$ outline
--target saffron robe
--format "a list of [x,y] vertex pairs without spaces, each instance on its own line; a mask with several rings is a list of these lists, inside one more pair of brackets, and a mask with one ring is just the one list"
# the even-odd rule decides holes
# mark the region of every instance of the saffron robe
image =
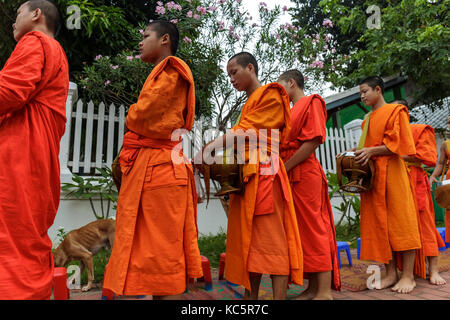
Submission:
[[420,164],[407,163],[410,177],[416,199],[419,212],[419,219],[423,254],[426,256],[439,256],[439,247],[445,247],[445,244],[436,228],[433,201],[431,197],[431,189],[429,183],[428,177],[425,171],[421,166],[422,163],[427,166],[434,167],[437,160],[436,144],[434,131],[431,126],[420,124],[412,124],[411,128],[413,135],[416,151],[415,157],[421,160]]
[[[322,167],[313,152],[309,157],[299,164],[288,173],[297,217],[299,231],[301,235],[304,264],[304,273],[333,271],[332,287],[340,291],[341,284],[334,221],[328,191],[328,183]],[[320,138],[320,143],[324,144],[326,137],[326,129],[327,113],[325,101],[318,95],[310,95],[299,100],[291,110],[292,128],[288,140],[282,146],[282,158],[286,162],[293,156],[305,141]]]
[[115,239],[112,253],[107,266],[103,286],[119,295],[154,295],[161,296],[182,294],[185,290],[187,278],[199,278],[203,275],[198,242],[196,189],[191,166],[183,157],[179,136],[171,137],[177,129],[192,130],[195,108],[195,97],[193,76],[189,68],[180,58],[168,57],[154,68],[146,81],[136,104],[131,106],[127,116],[126,123],[130,131],[126,133],[120,157],[120,161],[123,177],[118,201]]
[[[418,213],[409,179],[406,165],[400,156],[405,155],[415,155],[416,151],[409,121],[408,109],[402,105],[387,104],[371,113],[367,136],[364,147],[372,147],[384,145],[395,154],[387,156],[375,156],[371,158],[374,162],[375,174],[372,190],[361,194],[361,260],[372,260],[387,264],[393,259],[393,251],[403,251],[421,248],[421,243],[418,220]],[[415,274],[425,277],[424,257],[420,255],[420,249],[416,255]]]
[[[264,130],[276,129],[281,131],[278,137],[270,135],[265,146],[259,142],[251,147],[247,143],[245,153],[244,178],[245,187],[243,195],[231,195],[229,205],[226,256],[225,273],[227,280],[243,286],[250,291],[249,272],[267,273],[285,275],[289,274],[290,281],[297,284],[303,284],[303,262],[301,244],[290,188],[286,171],[277,151],[279,143],[286,139],[291,127],[288,95],[283,87],[276,83],[272,83],[256,89],[249,98],[243,107],[239,123],[232,130],[241,130],[246,133],[253,132],[263,138],[267,136]],[[263,179],[275,182],[270,186],[275,190],[265,201],[277,201],[272,213],[264,212],[267,206],[259,204],[263,209],[256,207],[258,194],[262,192],[267,193],[267,186],[261,189],[258,184],[264,175]],[[259,163],[265,163],[272,159],[271,166],[272,174],[262,171],[265,166]],[[274,265],[274,261],[279,261],[278,265]]]
[[[450,210],[447,209],[445,212],[445,221],[446,233],[446,237],[445,241],[446,243],[450,243]],[[450,180],[450,140],[447,140],[446,143],[446,152],[448,168],[446,175],[446,179],[449,180]]]
[[66,113],[66,103],[69,85],[68,62],[63,49],[57,41],[38,31],[28,33],[21,38],[4,67],[0,72],[0,245],[0,299],[49,299],[52,291],[53,269],[52,243],[47,233],[55,218],[60,200],[60,168],[59,159],[60,141],[65,131]]

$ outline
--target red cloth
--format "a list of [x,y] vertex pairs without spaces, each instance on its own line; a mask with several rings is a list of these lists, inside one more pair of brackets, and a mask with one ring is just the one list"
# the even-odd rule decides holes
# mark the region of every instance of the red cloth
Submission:
[[[304,272],[308,273],[332,271],[333,275],[332,287],[340,291],[341,284],[338,261],[334,221],[328,194],[328,186],[326,177],[320,164],[313,151],[310,156],[288,173],[291,186],[293,199],[297,217],[299,231],[302,238],[302,247],[304,255]],[[326,126],[327,114],[325,102],[319,95],[311,95],[300,99],[291,110],[292,126],[288,142],[282,145],[282,157],[285,162],[292,157],[305,141],[319,138],[322,144],[326,138]]]
[[53,273],[52,243],[47,233],[54,220],[60,200],[60,175],[59,154],[60,142],[65,130],[66,108],[69,80],[67,59],[63,50],[57,41],[39,32],[34,31],[27,34],[21,39],[0,73],[0,119],[0,157],[0,299],[50,299]]

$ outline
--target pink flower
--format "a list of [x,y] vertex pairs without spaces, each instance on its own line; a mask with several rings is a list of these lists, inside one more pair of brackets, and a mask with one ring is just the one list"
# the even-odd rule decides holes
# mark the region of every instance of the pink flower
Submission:
[[187,43],[192,44],[192,41],[189,37],[185,36],[183,40],[186,44]]
[[177,19],[170,20],[171,23],[176,24],[178,23],[178,19]]
[[288,11],[288,7],[286,6],[285,6],[282,8],[284,12],[287,12]]
[[193,14],[193,12],[192,11],[188,11],[187,13],[187,17],[192,18]]
[[203,15],[205,15],[207,11],[206,10],[204,7],[199,6],[198,8],[197,6],[197,11],[201,13]]
[[275,38],[279,40],[280,38],[281,40],[281,36],[277,33],[276,35],[275,33]]
[[317,61],[313,61],[315,62],[311,63],[309,67],[312,68],[316,68],[314,67],[320,68],[320,69],[324,67],[324,65],[323,61],[316,60]]
[[333,24],[331,20],[329,19],[324,19],[323,24],[323,26],[328,27],[326,26],[333,27]]
[[142,36],[144,34],[144,30],[140,29],[139,32]]
[[336,49],[334,48],[331,50],[334,55],[336,53]]
[[219,31],[223,30],[225,26],[225,23],[222,21],[220,21],[218,22],[219,26]]
[[200,18],[200,15],[196,14],[194,14],[193,18],[197,20],[200,20],[201,16]]
[[102,58],[102,55],[97,55],[95,58],[96,62],[97,61]]
[[209,8],[208,6],[208,11],[212,12],[211,13],[216,11],[218,8],[214,6],[210,6]]
[[128,56],[125,58],[129,61],[133,60],[133,56]]
[[112,81],[108,80],[105,82],[105,86],[108,86],[111,82]]
[[164,15],[166,11],[165,7],[161,6],[157,6],[155,12],[160,15]]
[[137,55],[133,58],[138,59],[142,58],[141,57],[141,55]]
[[118,65],[114,65],[110,67],[113,69],[116,70],[120,67]]

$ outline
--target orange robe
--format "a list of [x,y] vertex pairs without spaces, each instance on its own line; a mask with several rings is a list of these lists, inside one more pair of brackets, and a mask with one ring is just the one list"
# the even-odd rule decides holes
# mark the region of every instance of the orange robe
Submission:
[[[388,104],[371,113],[369,128],[364,147],[371,147],[385,145],[394,155],[372,157],[375,167],[375,174],[373,188],[368,192],[361,194],[361,260],[372,260],[387,264],[393,259],[393,251],[403,251],[421,248],[421,243],[418,220],[418,213],[409,179],[406,165],[402,159],[401,155],[415,155],[416,151],[409,121],[408,109],[402,105]],[[425,268],[423,255],[418,252],[416,258],[415,273],[425,278]]]
[[0,235],[0,299],[49,299],[52,291],[53,268],[52,243],[47,233],[53,223],[60,201],[60,172],[59,157],[60,141],[65,131],[66,113],[66,103],[69,84],[68,63],[64,51],[58,42],[40,32],[33,31],[23,36],[0,73]]
[[415,164],[407,163],[411,181],[415,195],[419,212],[419,219],[423,254],[426,256],[439,256],[439,247],[445,247],[445,244],[436,228],[433,201],[431,197],[431,189],[429,183],[428,177],[425,171],[421,166],[422,163],[431,167],[435,166],[437,159],[435,136],[433,128],[431,126],[420,124],[413,124],[411,125],[416,151],[416,157],[420,159],[421,163]]
[[[334,222],[328,191],[328,183],[322,167],[313,152],[311,155],[288,173],[297,217],[299,231],[301,235],[305,273],[333,271],[333,278],[332,287],[339,291],[341,285]],[[327,111],[325,101],[318,95],[312,95],[300,99],[291,110],[292,128],[288,141],[282,145],[282,157],[285,162],[293,156],[305,141],[320,138],[320,142],[324,143],[326,136]]]
[[168,57],[154,68],[145,83],[137,103],[130,107],[126,122],[129,131],[125,136],[120,160],[123,176],[118,202],[115,239],[112,253],[105,272],[104,287],[120,295],[175,295],[183,293],[186,288],[187,277],[196,278],[202,277],[201,256],[198,248],[197,209],[196,191],[191,165],[186,162],[179,163],[173,156],[183,157],[182,150],[175,149],[180,140],[171,141],[173,131],[179,129],[191,130],[193,125],[195,102],[194,83],[190,69],[180,58]]
[[[243,285],[246,289],[251,290],[249,278],[249,272],[290,276],[290,281],[297,284],[302,284],[303,276],[303,262],[300,237],[288,179],[284,166],[278,155],[278,148],[272,149],[272,142],[278,138],[270,134],[265,147],[259,141],[256,148],[246,146],[244,172],[245,191],[243,195],[231,195],[229,207],[225,272],[226,278],[233,283]],[[277,143],[284,141],[289,133],[290,129],[290,115],[288,95],[283,87],[276,83],[271,83],[256,90],[248,99],[242,110],[240,121],[233,129],[248,133],[254,130],[258,135],[264,136],[262,129],[277,129],[281,131]],[[261,170],[267,169],[265,153],[270,156],[274,170],[270,176]],[[248,160],[257,159],[256,164]]]
[[[446,237],[445,241],[446,243],[450,243],[450,210],[447,209],[445,213],[445,219],[446,233]],[[446,179],[449,180],[450,180],[450,140],[447,140],[446,143],[446,153],[448,164],[448,169],[446,175]]]

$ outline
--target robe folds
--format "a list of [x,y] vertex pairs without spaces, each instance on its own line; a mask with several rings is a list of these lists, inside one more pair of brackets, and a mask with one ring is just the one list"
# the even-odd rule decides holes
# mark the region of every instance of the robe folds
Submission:
[[[245,149],[244,180],[245,186],[243,195],[234,194],[230,196],[228,220],[225,274],[228,281],[241,285],[250,291],[250,272],[280,275],[288,275],[291,283],[302,284],[303,280],[303,263],[301,243],[291,192],[285,167],[279,156],[279,146],[288,136],[291,126],[290,120],[289,99],[285,89],[277,83],[271,83],[256,89],[249,98],[243,107],[239,123],[232,129],[235,133],[240,131],[245,133],[254,132],[261,138],[267,138],[267,143],[262,143],[259,139],[256,146],[250,147],[247,143]],[[278,130],[278,135],[272,135],[271,129]],[[253,163],[252,159],[258,160]]]
[[434,129],[430,126],[422,124],[412,124],[411,127],[416,150],[416,158],[421,159],[420,163],[407,163],[412,186],[415,193],[419,215],[419,219],[422,245],[422,249],[425,256],[439,256],[439,247],[445,247],[445,244],[436,228],[435,221],[435,217],[433,203],[428,177],[425,171],[420,165],[423,164],[432,167],[436,166],[437,156]]
[[52,290],[53,270],[52,242],[47,233],[55,218],[60,200],[60,166],[59,159],[60,141],[65,131],[66,113],[66,103],[69,86],[68,62],[63,49],[57,41],[38,31],[28,33],[21,38],[10,57],[0,72],[0,230],[0,299],[50,299]]
[[181,59],[171,56],[164,60],[154,68],[146,81],[136,104],[131,106],[125,123],[130,131],[126,133],[120,157],[121,170],[123,174],[117,209],[116,232],[113,250],[105,272],[104,287],[120,295],[153,295],[160,296],[181,294],[185,291],[187,278],[198,278],[203,276],[200,253],[198,247],[197,210],[196,191],[192,168],[188,161],[178,161],[184,158],[178,137],[172,138],[173,132],[179,129],[190,131],[193,125],[195,109],[195,97],[193,76],[189,68]]
[[[372,147],[384,145],[395,154],[386,156],[375,156],[371,158],[374,162],[375,174],[372,190],[361,194],[361,260],[369,260],[388,264],[393,258],[393,251],[397,252],[417,249],[421,249],[421,243],[418,219],[418,213],[405,162],[401,159],[402,155],[415,155],[416,151],[409,121],[408,109],[402,105],[387,104],[372,112],[370,116],[370,122],[364,147]],[[425,276],[424,256],[417,250],[414,272],[421,277]]]
[[[309,157],[299,164],[288,173],[297,217],[299,231],[301,235],[302,243],[305,278],[307,273],[333,271],[332,287],[340,291],[341,284],[334,221],[328,191],[328,183],[324,172],[314,152]],[[324,143],[326,136],[326,127],[327,113],[325,101],[318,95],[309,95],[301,98],[291,110],[292,128],[288,139],[282,146],[282,157],[285,162],[292,157],[305,141],[320,138],[320,144]]]
[[[445,241],[446,243],[450,243],[450,210],[447,209],[445,212],[445,221],[446,233],[446,237]],[[447,140],[446,143],[446,152],[448,169],[446,175],[446,179],[449,180],[450,180],[450,140]]]

